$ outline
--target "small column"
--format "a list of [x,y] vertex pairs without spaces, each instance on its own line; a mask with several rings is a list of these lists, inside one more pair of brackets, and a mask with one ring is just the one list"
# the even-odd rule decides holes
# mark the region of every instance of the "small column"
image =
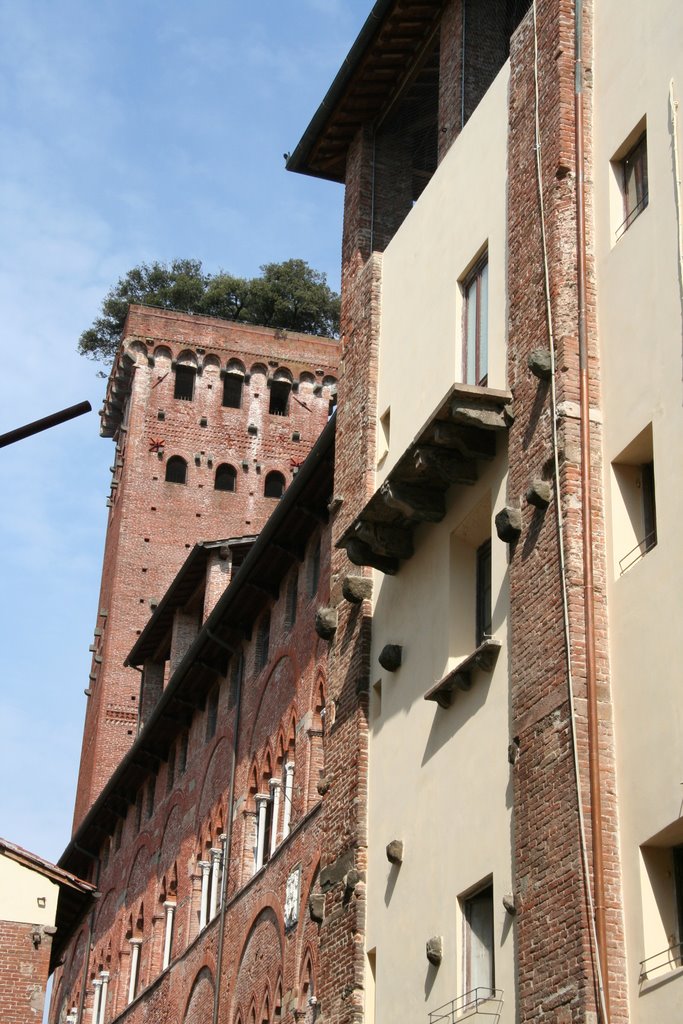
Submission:
[[102,980],[97,978],[93,980],[93,1002],[91,1020],[92,1024],[98,1024],[98,1020],[102,985]]
[[202,873],[201,878],[201,892],[200,915],[200,920],[199,925],[200,931],[206,927],[208,917],[209,895],[209,886],[211,865],[209,861],[200,861],[199,864]]
[[165,927],[164,944],[162,970],[165,970],[169,966],[171,957],[173,932],[174,916],[176,907],[176,903],[172,901],[164,901],[165,916]]
[[280,805],[281,787],[281,781],[276,778],[271,778],[269,783],[270,787],[270,796],[272,803],[271,835],[270,840],[270,856],[272,856],[278,844],[278,832]]
[[99,1016],[97,1024],[105,1024],[105,1017],[107,1005],[108,985],[110,976],[109,971],[101,971],[100,976],[102,984],[99,1008]]
[[65,1024],[77,1024],[78,1014],[77,1007],[73,1007],[67,1015]]
[[284,798],[283,827],[283,839],[289,835],[290,828],[292,801],[294,766],[294,762],[287,762],[284,767],[285,773]]
[[266,794],[257,794],[255,798],[258,813],[257,822],[257,836],[255,866],[255,872],[259,870],[263,866],[264,860],[264,851],[266,824],[267,807],[269,798]]
[[139,967],[140,948],[142,943],[142,938],[130,938],[131,952],[131,957],[128,996],[128,1003],[132,1002],[136,996]]
[[211,920],[216,916],[218,909],[219,883],[222,852],[220,848],[214,848],[210,849],[211,861],[210,892],[209,920]]

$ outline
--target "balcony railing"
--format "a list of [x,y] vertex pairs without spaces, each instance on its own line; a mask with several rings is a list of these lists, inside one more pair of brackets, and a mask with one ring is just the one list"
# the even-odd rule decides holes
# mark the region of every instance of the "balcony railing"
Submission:
[[683,967],[683,943],[676,943],[664,950],[645,959],[640,962],[640,969],[639,982],[662,978],[666,973]]
[[619,561],[620,575],[622,575],[638,561],[657,544],[657,535],[656,531],[652,531],[623,557]]
[[477,1015],[489,1018],[494,1022],[498,1022],[502,1011],[503,1003],[503,990],[480,987],[469,991],[429,1013],[429,1024],[458,1024],[462,1021]]

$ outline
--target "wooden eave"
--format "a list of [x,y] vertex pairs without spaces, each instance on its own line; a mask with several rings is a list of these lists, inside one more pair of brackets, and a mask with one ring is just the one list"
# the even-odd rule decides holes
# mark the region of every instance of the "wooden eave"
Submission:
[[439,522],[446,513],[446,493],[451,486],[467,486],[476,483],[479,461],[493,459],[496,453],[496,433],[506,432],[512,420],[512,395],[509,391],[459,384],[455,384],[391,470],[382,484],[337,542],[337,547],[345,548],[351,561],[358,565],[370,566],[390,575],[397,573],[402,561],[411,557],[414,551],[413,535],[415,527],[425,522]]
[[438,25],[443,7],[443,0],[378,0],[322,103],[288,162],[286,169],[339,182],[344,182],[347,152],[358,130],[364,125],[374,123],[390,105],[403,87],[422,51]]

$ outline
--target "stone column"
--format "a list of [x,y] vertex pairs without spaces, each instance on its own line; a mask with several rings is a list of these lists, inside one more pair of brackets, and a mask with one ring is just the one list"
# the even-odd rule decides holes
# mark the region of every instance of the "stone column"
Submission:
[[135,999],[137,987],[139,969],[140,949],[142,942],[142,938],[130,938],[131,952],[131,958],[129,979],[128,998],[127,1002],[130,1003]]
[[267,808],[269,797],[265,794],[257,794],[255,798],[257,807],[258,818],[257,819],[257,837],[256,848],[255,871],[257,871],[263,866]]
[[211,860],[210,891],[209,920],[212,920],[216,915],[218,909],[219,891],[219,883],[222,853],[221,848],[213,848],[210,850]]
[[98,1020],[101,994],[102,983],[102,979],[93,979],[93,1002],[91,1018],[92,1024],[98,1024]]
[[291,818],[294,766],[294,762],[287,762],[284,767],[285,773],[284,796],[283,825],[283,839],[289,835]]
[[110,975],[108,971],[100,971],[101,985],[101,993],[99,1005],[99,1014],[97,1024],[105,1024],[105,1019],[107,1003],[108,987],[109,979]]
[[165,928],[162,970],[165,970],[169,965],[171,957],[174,917],[176,906],[175,902],[171,901],[166,901],[164,905],[166,917],[165,918]]
[[270,787],[270,796],[272,804],[272,809],[270,847],[271,858],[278,844],[278,831],[280,807],[281,781],[276,778],[271,778],[269,783]]
[[209,861],[200,861],[199,866],[201,869],[201,881],[200,914],[199,927],[200,931],[206,927],[208,918],[209,890],[210,875],[211,865]]

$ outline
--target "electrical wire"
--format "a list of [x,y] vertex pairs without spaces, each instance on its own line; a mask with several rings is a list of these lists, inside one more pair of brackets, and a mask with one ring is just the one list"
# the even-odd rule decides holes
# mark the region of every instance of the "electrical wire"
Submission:
[[573,759],[576,785],[582,867],[589,911],[592,951],[602,1018],[608,1024],[604,993],[602,967],[598,951],[594,904],[588,858],[585,822],[583,808],[581,778],[577,742],[575,695],[571,649],[571,636],[564,538],[564,519],[562,514],[557,419],[555,337],[551,298],[543,195],[539,105],[538,35],[537,28],[537,0],[533,0],[534,67],[535,115],[535,153],[539,206],[544,279],[544,288],[551,372],[551,430],[553,457],[555,502],[565,645]]

